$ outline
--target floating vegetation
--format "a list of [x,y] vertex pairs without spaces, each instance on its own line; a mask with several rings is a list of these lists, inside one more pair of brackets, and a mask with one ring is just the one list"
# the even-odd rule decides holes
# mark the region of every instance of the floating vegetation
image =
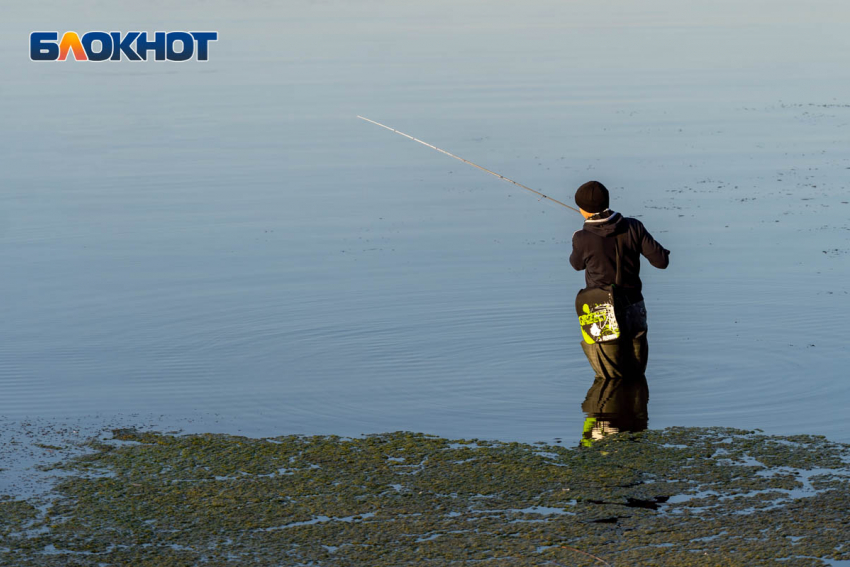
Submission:
[[402,432],[354,438],[289,436],[261,439],[212,434],[183,436],[115,429],[112,441],[91,443],[92,452],[55,466],[64,476],[49,498],[28,500],[0,499],[0,565],[31,566],[99,565],[144,566],[245,565],[379,566],[476,564],[487,565],[617,565],[774,565],[789,566],[830,565],[829,560],[850,560],[850,447],[815,436],[774,437],[741,430],[677,428],[612,436],[582,448],[471,440],[453,440]]

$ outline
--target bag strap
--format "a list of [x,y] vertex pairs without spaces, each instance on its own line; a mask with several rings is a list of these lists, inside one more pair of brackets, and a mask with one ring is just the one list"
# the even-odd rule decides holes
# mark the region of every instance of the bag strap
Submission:
[[622,287],[621,265],[620,248],[620,240],[619,235],[615,237],[616,268],[616,270],[614,286],[618,287]]

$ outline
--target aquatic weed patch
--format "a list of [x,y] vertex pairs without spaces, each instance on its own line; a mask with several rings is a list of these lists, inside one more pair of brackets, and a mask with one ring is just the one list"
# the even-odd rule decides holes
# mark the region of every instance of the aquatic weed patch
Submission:
[[446,565],[472,563],[490,565],[826,565],[820,559],[849,559],[850,447],[818,437],[771,437],[734,429],[671,429],[613,436],[584,449],[475,440],[453,440],[402,432],[354,438],[285,436],[265,440],[223,435],[177,436],[117,429],[113,436],[121,443],[94,443],[94,451],[59,466],[72,474],[60,483],[41,514],[29,501],[0,500],[0,565],[258,565]]

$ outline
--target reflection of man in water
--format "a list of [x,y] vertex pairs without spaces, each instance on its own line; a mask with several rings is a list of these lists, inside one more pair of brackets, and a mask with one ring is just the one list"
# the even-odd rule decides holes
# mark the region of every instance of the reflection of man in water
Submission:
[[607,435],[622,432],[634,432],[646,430],[648,423],[648,415],[647,408],[649,396],[647,380],[643,374],[608,378],[597,375],[582,405],[582,409],[587,415],[584,426],[582,445],[587,446]]
[[648,354],[646,311],[639,274],[641,253],[656,268],[665,269],[668,265],[670,252],[655,241],[639,220],[626,217],[609,209],[609,192],[603,185],[596,181],[589,181],[578,188],[574,199],[586,220],[582,228],[574,233],[570,263],[577,270],[585,270],[586,287],[610,290],[617,273],[617,258],[619,254],[620,276],[615,297],[616,315],[620,328],[620,338],[617,342],[589,344],[582,342],[582,347],[598,377],[614,378],[626,375],[644,375]]

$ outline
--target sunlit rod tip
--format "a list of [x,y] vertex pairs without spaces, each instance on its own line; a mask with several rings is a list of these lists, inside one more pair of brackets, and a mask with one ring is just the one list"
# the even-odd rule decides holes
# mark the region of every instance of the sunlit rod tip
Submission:
[[537,191],[490,170],[435,146],[383,124],[357,114],[357,118],[361,119],[379,126],[410,139],[458,160],[468,164],[494,176],[509,182],[521,188],[531,192],[537,195],[542,199],[546,199],[574,211],[579,212],[579,210],[553,198],[547,196]]

